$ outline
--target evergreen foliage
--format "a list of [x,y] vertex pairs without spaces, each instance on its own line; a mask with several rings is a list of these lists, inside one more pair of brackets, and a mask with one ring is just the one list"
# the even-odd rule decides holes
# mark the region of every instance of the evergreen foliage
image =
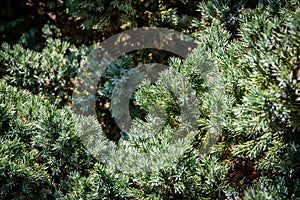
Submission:
[[16,45],[12,47],[6,43],[2,44],[2,48],[0,56],[0,64],[10,73],[3,78],[9,83],[9,84],[30,90],[34,94],[42,93],[46,96],[48,96],[52,103],[59,106],[65,105],[69,100],[72,94],[73,82],[80,64],[82,57],[87,54],[88,50],[85,46],[78,48],[66,42],[62,42],[61,40],[49,38],[47,41],[47,45],[42,52],[33,51],[29,49],[25,49],[20,45]]
[[[199,14],[196,12],[197,5],[197,1],[193,0],[167,1],[164,0],[160,1],[151,0],[135,1],[128,0],[122,1],[121,0],[105,1],[99,0],[95,1],[85,0],[87,1],[68,0],[68,6],[73,17],[80,17],[84,20],[82,24],[83,27],[89,29],[96,29],[102,32],[114,32],[126,29],[130,29],[138,27],[149,26],[160,26],[169,27],[176,30],[185,30],[190,28],[192,20]],[[115,26],[108,26],[108,24],[112,24]]]
[[[99,1],[78,0],[52,1],[45,2],[31,1],[29,7],[37,9],[33,19],[43,16],[37,29],[22,29],[22,23],[27,20],[23,13],[16,15],[11,11],[13,3],[0,2],[11,9],[1,11],[1,15],[9,14],[7,18],[2,18],[0,27],[2,48],[0,52],[0,162],[0,199],[300,199],[300,145],[299,141],[300,123],[300,0],[266,1],[231,0],[225,1],[195,1],[191,0],[169,1],[154,1],[150,0],[136,1]],[[170,67],[160,73],[155,85],[145,80],[131,98],[131,113],[135,118],[128,133],[117,131],[110,115],[122,118],[122,114],[109,109],[112,93],[117,84],[123,81],[122,77],[139,62],[147,60],[145,56],[134,58],[138,53],[121,56],[116,62],[109,65],[98,85],[97,94],[97,118],[75,115],[69,106],[76,74],[80,68],[81,62],[95,43],[123,30],[144,26],[162,26],[189,33],[198,41],[199,47],[185,59],[173,58],[166,60]],[[72,30],[79,30],[80,24],[85,30],[79,34],[88,33],[86,40],[67,38],[73,34],[65,30],[67,20]],[[19,27],[23,34],[15,34],[8,38],[7,33]],[[178,133],[186,134],[183,141]],[[48,20],[55,15],[57,20]],[[93,37],[95,31],[99,37]],[[18,7],[24,7],[23,2]]]
[[73,176],[86,176],[93,167],[95,160],[87,150],[83,146],[80,139],[77,134],[72,118],[72,114],[69,108],[59,109],[41,96],[34,96],[26,90],[20,90],[8,85],[1,80],[0,92],[1,118],[1,134],[0,167],[1,171],[0,180],[0,195],[1,199],[49,199],[58,198],[69,192],[74,186]]

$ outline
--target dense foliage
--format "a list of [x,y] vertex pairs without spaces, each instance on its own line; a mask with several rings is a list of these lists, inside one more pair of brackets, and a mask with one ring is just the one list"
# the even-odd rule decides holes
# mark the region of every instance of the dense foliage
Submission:
[[[0,64],[0,142],[0,199],[296,199],[300,198],[300,91],[300,0],[268,1],[229,0],[200,2],[192,0],[168,1],[141,0],[137,1],[74,0],[62,1],[18,1],[0,1],[1,12],[0,31],[1,35]],[[166,52],[147,50],[121,56],[117,61],[109,65],[98,85],[96,97],[97,118],[75,115],[72,111],[71,97],[76,75],[84,58],[97,43],[124,30],[144,26],[159,26],[181,31],[195,38],[200,45],[185,59],[173,58]],[[131,113],[134,118],[131,129],[127,132],[121,132],[112,119],[113,112],[110,108],[112,91],[124,75],[139,62],[161,61],[170,65],[169,69],[161,72],[155,85],[144,81],[132,97],[130,104]],[[188,132],[184,141],[172,142],[179,129]],[[192,131],[186,117],[195,117],[197,129]],[[188,116],[181,110],[188,111]]]

